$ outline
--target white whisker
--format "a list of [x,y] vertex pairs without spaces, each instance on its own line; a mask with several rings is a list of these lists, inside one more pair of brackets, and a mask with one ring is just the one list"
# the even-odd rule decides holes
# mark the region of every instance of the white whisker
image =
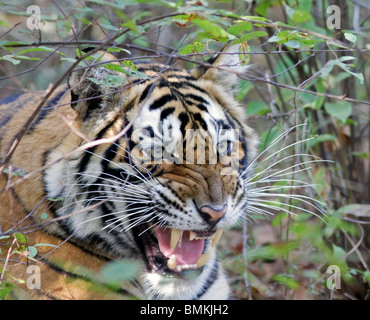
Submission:
[[322,211],[311,203],[311,202],[304,200],[307,199],[308,199],[317,203],[325,207],[326,204],[318,200],[307,196],[296,194],[292,195],[288,194],[277,194],[261,193],[257,193],[255,194],[249,194],[249,198],[250,196],[253,200],[256,197],[268,197],[272,196],[279,197],[287,198],[295,200],[298,200],[311,206],[313,206],[323,214],[325,215],[325,212]]
[[[274,204],[285,206],[303,211],[313,215],[319,218],[323,221],[324,221],[319,215],[312,211],[293,205],[276,201],[267,200],[261,199],[252,199],[254,200],[249,202],[249,203],[256,206],[261,206],[274,209],[275,210],[280,210],[285,212],[289,214],[292,214],[296,216],[297,214],[291,211],[281,207],[277,206],[271,205],[271,203]],[[319,208],[314,207],[317,209]]]
[[241,175],[242,178],[245,174],[246,174],[248,170],[252,168],[253,164],[265,153],[271,148],[278,142],[288,135],[292,130],[301,126],[305,125],[306,124],[301,124],[292,127],[288,129],[272,141],[270,145],[266,148],[259,154],[256,157],[247,167]]

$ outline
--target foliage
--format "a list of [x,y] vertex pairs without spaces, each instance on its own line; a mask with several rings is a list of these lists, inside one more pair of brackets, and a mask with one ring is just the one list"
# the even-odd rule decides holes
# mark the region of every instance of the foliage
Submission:
[[[340,29],[330,29],[327,24],[330,14],[326,13],[330,1],[286,0],[240,1],[234,0],[213,1],[142,0],[89,0],[74,2],[59,1],[48,4],[40,1],[40,29],[27,29],[27,7],[36,2],[25,1],[2,1],[0,8],[0,40],[1,98],[15,92],[45,89],[52,83],[65,80],[70,70],[78,65],[83,68],[89,62],[99,63],[98,48],[104,48],[114,53],[119,64],[107,63],[103,67],[143,77],[136,69],[135,62],[139,57],[155,59],[171,66],[184,64],[186,68],[204,64],[206,59],[229,41],[243,45],[240,60],[252,66],[248,73],[239,75],[242,79],[237,97],[245,106],[249,122],[260,134],[260,152],[269,146],[280,133],[296,124],[305,124],[304,128],[291,133],[291,138],[305,140],[285,151],[297,154],[309,153],[322,159],[336,161],[333,163],[312,163],[304,176],[297,172],[291,173],[313,186],[307,191],[298,189],[297,193],[326,203],[321,210],[314,210],[300,197],[294,199],[281,196],[269,199],[274,216],[268,217],[253,212],[248,216],[256,223],[235,227],[228,233],[234,236],[233,246],[221,244],[223,260],[233,278],[234,293],[237,298],[303,298],[318,299],[325,298],[348,299],[369,297],[369,256],[366,248],[369,244],[369,118],[370,96],[369,73],[369,6],[363,1],[333,1],[340,7]],[[342,277],[342,289],[330,291],[325,285],[328,265],[339,265]],[[5,234],[2,237],[12,237],[18,244],[20,252],[28,252],[28,258],[34,257],[37,244],[27,249],[20,233]],[[90,79],[113,88],[125,84],[125,76],[108,76],[103,79]],[[4,298],[9,292],[9,281],[5,283],[3,271],[0,297]],[[26,173],[20,169],[10,171],[4,173],[22,176]],[[275,181],[269,187],[282,188],[282,181]],[[87,53],[82,52],[87,48],[95,48]],[[256,166],[257,172],[262,172],[263,168]]]

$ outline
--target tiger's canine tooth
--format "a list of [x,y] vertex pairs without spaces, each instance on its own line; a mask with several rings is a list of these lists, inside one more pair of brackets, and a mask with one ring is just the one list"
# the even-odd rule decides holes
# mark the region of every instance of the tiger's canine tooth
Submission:
[[182,235],[182,230],[180,230],[172,228],[171,231],[170,246],[170,250],[173,251],[176,247]]
[[167,263],[167,267],[171,270],[175,270],[176,266],[177,266],[176,255],[174,254],[172,254],[168,260]]
[[199,268],[206,264],[208,261],[210,257],[210,253],[205,253],[203,254],[202,254],[196,263],[197,268]]
[[189,241],[191,241],[195,239],[196,238],[196,234],[194,232],[190,231],[189,234]]
[[212,247],[215,247],[219,241],[222,235],[223,231],[223,229],[218,229],[214,235],[212,239]]

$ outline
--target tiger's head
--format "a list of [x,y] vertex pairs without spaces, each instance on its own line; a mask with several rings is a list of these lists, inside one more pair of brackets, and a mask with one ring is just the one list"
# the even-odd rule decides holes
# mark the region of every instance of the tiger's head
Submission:
[[[139,279],[147,296],[158,298],[194,298],[202,296],[222,274],[216,258],[215,248],[223,229],[236,223],[240,218],[247,201],[246,194],[246,185],[242,175],[256,152],[257,139],[253,131],[244,124],[244,109],[238,105],[234,95],[239,81],[238,74],[247,68],[239,63],[238,46],[228,46],[220,54],[193,70],[189,71],[177,69],[173,66],[149,63],[137,63],[137,71],[126,73],[114,67],[120,65],[113,56],[105,52],[98,52],[90,65],[75,70],[69,77],[69,86],[72,99],[71,105],[76,115],[72,125],[71,133],[60,146],[48,154],[48,160],[52,161],[61,157],[67,152],[88,142],[92,145],[85,150],[77,150],[74,154],[46,170],[44,179],[48,196],[53,198],[62,197],[64,201],[57,211],[58,216],[68,216],[60,222],[60,232],[110,258],[127,258],[143,260],[143,271]],[[221,297],[228,291],[224,287]],[[122,82],[118,87],[117,80]]]

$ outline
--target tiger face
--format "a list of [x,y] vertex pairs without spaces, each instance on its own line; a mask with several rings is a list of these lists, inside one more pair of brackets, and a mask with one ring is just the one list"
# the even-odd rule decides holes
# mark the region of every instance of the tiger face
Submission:
[[[244,124],[243,110],[234,98],[234,93],[238,83],[237,73],[245,71],[245,67],[240,65],[238,54],[238,46],[229,47],[201,67],[190,71],[182,70],[159,64],[145,63],[137,64],[138,70],[144,76],[126,75],[124,86],[119,88],[99,83],[99,79],[107,79],[107,75],[123,77],[122,73],[104,68],[97,64],[74,71],[69,78],[69,90],[75,117],[71,123],[73,129],[59,145],[47,153],[46,162],[52,163],[57,162],[45,171],[43,180],[48,197],[64,199],[62,203],[54,204],[57,217],[67,217],[51,230],[110,259],[130,258],[142,261],[142,270],[138,279],[140,289],[135,293],[142,297],[161,299],[227,298],[229,292],[223,271],[216,258],[216,245],[221,236],[223,229],[234,224],[239,220],[247,201],[245,184],[241,176],[255,154],[257,140],[253,131]],[[117,59],[107,53],[98,52],[99,63]],[[75,150],[86,142],[97,142],[85,150]],[[64,156],[74,150],[71,156]]]

